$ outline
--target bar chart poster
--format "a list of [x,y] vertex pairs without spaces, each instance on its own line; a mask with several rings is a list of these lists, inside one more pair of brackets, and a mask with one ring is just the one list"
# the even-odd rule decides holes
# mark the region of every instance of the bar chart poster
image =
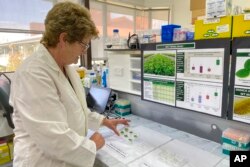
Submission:
[[196,81],[186,80],[177,80],[176,83],[176,106],[178,107],[196,111],[216,116],[221,116],[222,114],[222,93],[223,88],[222,83],[213,83]]
[[175,79],[176,75],[175,71],[176,65],[176,51],[174,50],[166,50],[162,51],[144,51],[143,56],[143,98],[151,101],[160,103],[174,106],[175,104]]
[[239,121],[247,123],[250,123],[250,49],[237,49],[236,55],[235,76],[234,96],[233,101],[233,119]]
[[219,82],[223,82],[224,57],[224,48],[219,48],[217,49],[201,49],[183,50],[179,50],[177,51],[176,62],[176,67],[177,79],[186,79],[195,80],[206,81]]

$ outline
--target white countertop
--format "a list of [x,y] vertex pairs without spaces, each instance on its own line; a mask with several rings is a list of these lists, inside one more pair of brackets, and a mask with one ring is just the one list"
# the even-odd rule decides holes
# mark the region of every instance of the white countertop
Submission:
[[[209,155],[214,155],[219,158],[219,162],[214,166],[217,167],[225,167],[229,166],[229,156],[223,154],[221,144],[190,134],[170,127],[149,120],[133,115],[128,115],[130,116],[126,116],[126,118],[131,120],[130,125],[131,128],[135,128],[141,126],[152,130],[160,133],[169,137],[173,140],[169,142],[176,141],[180,142],[184,144],[188,144],[188,146],[197,148],[197,149],[202,151],[205,153],[209,153]],[[131,166],[131,162],[127,164],[120,161],[116,158],[109,154],[105,149],[102,149],[98,151],[96,161],[94,166],[97,167],[109,166],[112,167],[120,167]],[[103,132],[105,137],[106,130],[108,129],[102,128],[100,130],[101,134]],[[151,152],[148,152],[148,153],[139,158],[141,158],[149,154]]]

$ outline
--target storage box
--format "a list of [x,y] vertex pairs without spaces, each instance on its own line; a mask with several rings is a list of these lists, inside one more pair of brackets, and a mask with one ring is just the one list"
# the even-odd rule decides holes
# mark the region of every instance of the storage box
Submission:
[[163,25],[161,31],[162,31],[161,34],[161,38],[162,42],[172,42],[173,40],[173,36],[174,30],[175,28],[179,28],[182,26],[178,25],[171,24],[169,25]]
[[223,148],[222,152],[227,155],[231,154],[230,153],[230,151],[249,151],[250,149],[250,134],[246,132],[239,130],[229,128],[224,131],[223,130],[222,139],[222,148]]
[[241,37],[250,36],[250,14],[245,14],[243,15],[239,15],[233,16],[233,24],[232,33],[232,37]]
[[9,152],[9,148],[7,144],[8,143],[4,143],[0,144],[0,165],[7,163],[11,161],[11,158]]
[[123,116],[131,114],[131,105],[129,101],[125,99],[119,99],[115,101],[115,113],[119,115]]
[[195,22],[195,40],[203,39],[207,39],[224,38],[231,38],[232,22],[232,16],[225,16],[227,17],[209,19],[197,20]]
[[199,9],[197,10],[193,10],[192,13],[192,18],[196,18],[195,19],[199,16],[205,16],[205,9]]
[[205,8],[206,0],[190,0],[190,10],[206,9]]
[[223,143],[222,148],[222,153],[228,155],[230,155],[230,151],[249,151],[249,149],[240,148],[236,146],[225,143]]

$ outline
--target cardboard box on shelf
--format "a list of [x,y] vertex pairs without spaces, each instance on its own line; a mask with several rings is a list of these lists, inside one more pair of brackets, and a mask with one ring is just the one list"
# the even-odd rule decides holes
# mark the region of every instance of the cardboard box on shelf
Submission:
[[193,10],[205,9],[206,1],[207,0],[190,0],[190,8],[191,12]]
[[199,16],[204,16],[205,14],[205,9],[199,9],[197,10],[193,10],[192,13],[192,18],[197,18]]
[[243,15],[237,15],[233,16],[233,24],[232,33],[232,37],[241,37],[250,36],[250,14],[245,14]]
[[196,23],[195,22],[195,20],[199,19],[198,18],[202,16],[203,18],[205,15],[205,9],[199,9],[197,10],[193,10],[192,13],[192,24]]
[[224,38],[231,38],[232,22],[232,16],[226,16],[226,17],[210,19],[196,20],[195,23],[195,40],[203,39],[207,39]]

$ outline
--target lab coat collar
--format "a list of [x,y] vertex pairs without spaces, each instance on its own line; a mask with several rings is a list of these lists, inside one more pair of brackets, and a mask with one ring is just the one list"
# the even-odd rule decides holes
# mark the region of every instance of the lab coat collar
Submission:
[[39,44],[38,51],[39,54],[40,52],[40,55],[38,55],[47,60],[46,62],[49,67],[58,72],[59,75],[61,71],[60,68],[52,56],[49,52],[47,48],[42,44]]

